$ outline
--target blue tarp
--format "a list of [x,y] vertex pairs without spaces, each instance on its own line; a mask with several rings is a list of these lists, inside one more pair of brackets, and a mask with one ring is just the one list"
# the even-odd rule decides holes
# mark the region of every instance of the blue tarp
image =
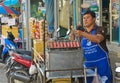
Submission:
[[4,5],[7,6],[15,5],[19,3],[19,0],[4,0]]
[[46,19],[48,23],[48,31],[49,33],[53,33],[54,29],[54,0],[45,0],[46,10]]
[[8,13],[4,7],[5,6],[0,5],[0,14],[8,14]]

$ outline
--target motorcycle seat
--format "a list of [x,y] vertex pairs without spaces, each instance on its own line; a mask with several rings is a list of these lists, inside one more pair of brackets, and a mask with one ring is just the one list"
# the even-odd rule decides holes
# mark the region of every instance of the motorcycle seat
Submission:
[[20,54],[22,58],[28,60],[32,60],[32,56],[31,56],[24,54]]
[[21,50],[16,50],[17,53],[24,55],[25,54],[29,56],[33,55],[32,54],[31,51]]

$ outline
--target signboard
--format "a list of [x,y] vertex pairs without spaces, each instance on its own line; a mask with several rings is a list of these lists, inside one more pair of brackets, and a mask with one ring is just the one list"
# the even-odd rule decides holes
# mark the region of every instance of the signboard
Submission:
[[119,0],[112,0],[112,14],[118,14],[119,8]]
[[8,19],[8,17],[2,17],[1,19],[1,23],[7,23]]
[[96,12],[100,11],[99,10],[99,8],[96,4],[96,6],[92,5],[94,6],[90,6],[90,10]]
[[8,19],[8,26],[16,25],[15,24],[15,19]]
[[96,2],[98,0],[83,0],[83,4],[84,3],[88,4]]

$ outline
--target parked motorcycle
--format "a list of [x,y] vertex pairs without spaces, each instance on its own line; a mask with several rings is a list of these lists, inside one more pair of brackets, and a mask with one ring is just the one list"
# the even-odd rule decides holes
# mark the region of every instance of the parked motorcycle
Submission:
[[[2,54],[4,46],[5,45],[0,44],[0,55]],[[0,57],[1,58],[3,57],[0,56]]]
[[15,42],[14,41],[15,38],[13,34],[11,33],[13,32],[7,32],[8,36],[7,34],[7,38],[4,39],[5,45],[0,45],[0,51],[1,49],[0,53],[0,57],[1,61],[6,63],[9,57],[10,57],[8,53],[9,49],[11,49],[11,47],[15,49],[17,49],[17,46]]
[[8,79],[8,83],[15,83],[16,81],[17,80],[18,80],[23,83],[27,83],[34,82],[36,83],[37,74],[37,70],[35,65],[32,59],[32,56],[31,55],[27,55],[31,53],[28,51],[20,51],[22,50],[18,51],[9,50],[9,53],[10,57],[8,61],[7,60],[6,69],[6,75]]

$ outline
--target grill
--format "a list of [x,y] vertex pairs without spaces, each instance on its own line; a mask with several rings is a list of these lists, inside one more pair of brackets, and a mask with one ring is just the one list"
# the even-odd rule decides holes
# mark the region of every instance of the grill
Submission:
[[[73,69],[83,68],[83,57],[81,53],[81,49],[77,48],[78,49],[61,49],[47,50],[46,53],[46,67],[47,69],[45,70],[54,70],[56,71],[47,73],[47,76],[50,77],[59,77],[57,76],[61,77],[62,75],[62,77],[66,76],[64,77],[69,76],[69,78],[71,73],[73,76],[80,75],[81,71],[79,70],[75,70],[71,72],[72,68]],[[69,69],[71,70],[66,70]],[[58,70],[60,71],[57,71]],[[61,71],[62,70],[64,71]]]

